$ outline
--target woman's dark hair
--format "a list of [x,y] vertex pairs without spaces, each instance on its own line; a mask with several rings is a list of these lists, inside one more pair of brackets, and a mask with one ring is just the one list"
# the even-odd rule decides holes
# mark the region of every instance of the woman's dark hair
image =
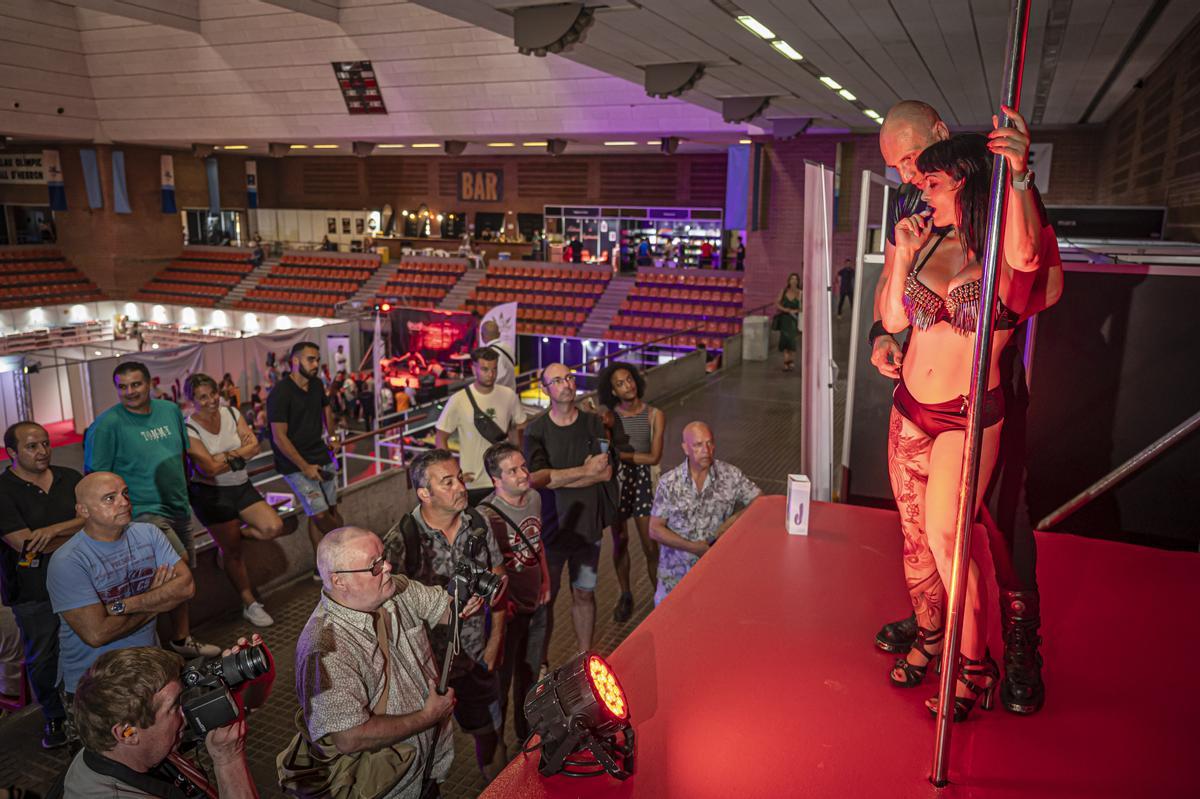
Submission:
[[779,302],[782,302],[786,297],[786,293],[790,284],[791,279],[793,276],[797,278],[797,288],[802,290],[802,279],[799,273],[795,272],[791,272],[787,277],[784,288],[781,291]]
[[215,393],[219,393],[219,388],[217,382],[209,375],[202,373],[194,373],[187,378],[184,387],[184,394],[189,401],[194,401],[195,397],[195,393],[201,386],[207,386]]
[[619,371],[626,371],[632,376],[637,388],[637,398],[643,398],[645,391],[645,380],[637,368],[629,364],[621,362],[614,362],[601,372],[597,379],[597,393],[602,405],[614,410],[619,403],[612,386],[612,377]]
[[964,252],[978,258],[983,251],[986,234],[992,163],[992,157],[987,147],[987,138],[983,134],[958,134],[930,145],[917,158],[917,168],[925,175],[935,172],[943,172],[956,182],[962,183],[956,199],[957,227]]

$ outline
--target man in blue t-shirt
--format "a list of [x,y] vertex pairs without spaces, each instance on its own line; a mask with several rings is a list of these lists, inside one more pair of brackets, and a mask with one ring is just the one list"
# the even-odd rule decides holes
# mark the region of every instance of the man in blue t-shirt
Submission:
[[[145,365],[134,360],[117,364],[112,376],[120,402],[96,418],[85,434],[84,472],[112,472],[121,476],[128,488],[134,521],[151,523],[160,529],[180,557],[187,559],[194,532],[198,527],[191,510],[184,460],[189,445],[181,411],[173,401],[151,398],[151,375]],[[200,643],[191,634],[187,603],[181,603],[171,613],[171,649],[186,658],[219,656],[221,649],[213,645]]]
[[151,523],[132,522],[132,509],[125,481],[115,473],[95,472],[81,479],[76,489],[76,512],[84,521],[84,528],[59,548],[49,566],[47,586],[54,611],[60,615],[60,659],[65,693],[71,696],[80,677],[102,653],[119,648],[156,645],[155,616],[183,604],[194,595],[194,580],[186,562],[181,559],[160,529]]

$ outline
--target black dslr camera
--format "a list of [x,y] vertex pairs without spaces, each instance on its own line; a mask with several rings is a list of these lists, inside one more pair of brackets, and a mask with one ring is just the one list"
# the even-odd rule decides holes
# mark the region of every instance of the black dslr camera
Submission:
[[503,590],[503,578],[486,568],[479,566],[475,562],[481,547],[485,546],[483,536],[488,533],[473,529],[468,546],[468,556],[458,560],[454,568],[454,572],[446,586],[447,590],[460,606],[465,604],[474,596],[482,596],[489,604],[493,604]]
[[180,675],[184,688],[181,705],[188,726],[192,733],[201,738],[209,732],[237,720],[241,711],[230,690],[244,682],[260,677],[270,671],[271,657],[265,645],[260,644],[241,649],[237,652],[198,666],[189,664]]

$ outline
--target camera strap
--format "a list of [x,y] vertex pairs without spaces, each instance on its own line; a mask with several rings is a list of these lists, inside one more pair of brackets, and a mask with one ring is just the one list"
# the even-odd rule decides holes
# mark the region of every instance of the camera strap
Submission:
[[90,750],[85,748],[82,756],[84,764],[93,772],[105,776],[150,795],[162,799],[189,799],[189,795],[179,787],[150,773],[140,773]]
[[490,503],[486,502],[480,502],[478,507],[485,507],[496,513],[502,520],[516,532],[522,542],[535,556],[539,561],[542,556],[540,552],[535,548],[524,534],[519,526],[506,514]]

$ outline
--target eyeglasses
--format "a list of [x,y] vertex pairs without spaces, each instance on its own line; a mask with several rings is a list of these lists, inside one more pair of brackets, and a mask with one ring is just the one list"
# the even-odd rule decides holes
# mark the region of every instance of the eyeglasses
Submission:
[[576,377],[573,373],[568,375],[551,379],[545,382],[549,386],[560,386],[569,383],[574,384],[576,381]]
[[331,573],[337,574],[344,573],[357,573],[370,572],[372,576],[379,576],[383,571],[387,562],[384,556],[382,555],[371,562],[367,568],[335,570]]

